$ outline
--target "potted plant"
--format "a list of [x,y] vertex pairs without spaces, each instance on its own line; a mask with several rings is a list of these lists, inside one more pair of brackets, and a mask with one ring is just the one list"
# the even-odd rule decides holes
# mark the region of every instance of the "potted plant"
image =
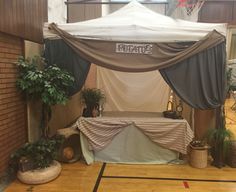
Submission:
[[99,109],[99,106],[101,102],[105,99],[105,95],[102,93],[100,89],[94,88],[86,88],[81,91],[81,100],[85,105],[85,109],[84,107],[83,114],[81,114],[85,117],[94,117],[96,116]]
[[57,152],[63,140],[63,136],[57,136],[49,139],[43,138],[38,141],[34,143],[27,143],[23,146],[14,152],[11,156],[10,166],[13,172],[18,170],[17,175],[18,179],[23,182],[29,184],[39,184],[44,183],[56,178],[60,174],[61,170],[61,166],[58,162],[54,160],[57,156]]
[[208,142],[211,147],[211,155],[213,159],[213,165],[219,168],[222,168],[225,164],[226,157],[227,151],[231,142],[231,139],[233,135],[231,131],[230,130],[226,128],[225,117],[224,111],[222,115],[220,118],[220,124],[217,128],[213,129],[210,129],[207,134],[208,140]]
[[59,149],[60,145],[63,141],[64,140],[62,136],[54,136],[53,138],[47,139],[43,138],[33,143],[27,143],[18,149],[13,153],[11,155],[11,159],[10,164],[12,171],[20,169],[23,172],[27,171],[31,169],[37,169],[49,167],[50,165],[57,156],[57,150]]
[[[31,59],[25,59],[22,57],[20,57],[17,62],[19,69],[19,74],[17,82],[17,87],[22,90],[26,97],[26,99],[35,99],[41,101],[42,105],[41,132],[41,138],[36,142],[27,144],[21,148],[13,155],[13,159],[19,162],[20,160],[28,162],[32,162],[31,167],[34,171],[25,173],[19,170],[18,173],[18,177],[21,181],[32,184],[36,184],[41,183],[46,181],[40,178],[40,174],[47,175],[51,175],[47,172],[50,167],[55,171],[54,176],[51,176],[47,181],[54,179],[56,174],[58,175],[58,170],[61,170],[61,166],[58,162],[54,163],[53,159],[55,159],[55,154],[59,141],[55,138],[49,137],[49,123],[51,116],[51,106],[58,104],[64,104],[68,101],[69,97],[69,88],[73,85],[74,79],[69,73],[55,66],[46,67],[46,63],[42,57],[35,57]],[[34,170],[41,169],[40,173]],[[30,181],[26,182],[28,178]],[[33,176],[32,174],[37,174]]]

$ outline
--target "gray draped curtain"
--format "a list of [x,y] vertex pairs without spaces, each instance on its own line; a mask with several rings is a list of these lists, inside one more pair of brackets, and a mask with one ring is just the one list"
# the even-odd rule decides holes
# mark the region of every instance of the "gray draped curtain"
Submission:
[[84,59],[79,55],[61,39],[57,39],[53,40],[45,40],[45,47],[44,56],[48,65],[55,65],[66,70],[67,71],[75,78],[75,82],[74,86],[70,89],[70,95],[72,95],[79,91],[81,91],[80,90],[84,84],[88,73],[90,68],[90,62]]
[[225,99],[226,95],[226,61],[225,42],[224,42],[214,47],[205,50],[175,65],[159,70],[165,80],[178,96],[188,104],[194,108],[199,109],[211,109],[219,107],[224,104]]

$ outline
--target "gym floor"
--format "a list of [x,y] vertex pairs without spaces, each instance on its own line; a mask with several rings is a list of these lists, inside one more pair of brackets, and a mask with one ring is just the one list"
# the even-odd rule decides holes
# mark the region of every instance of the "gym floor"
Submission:
[[[201,169],[192,168],[191,166],[187,165],[135,165],[115,164],[95,163],[92,165],[87,165],[83,162],[78,162],[71,164],[63,164],[61,175],[55,180],[49,183],[40,185],[25,185],[16,180],[6,188],[5,192],[186,192],[236,192],[236,169],[228,167],[227,166],[221,169],[216,168],[209,165],[207,168]],[[231,110],[231,107],[235,101],[232,99],[227,100],[225,107],[226,109],[226,120],[227,126],[236,136],[236,117],[235,119],[236,112]]]
[[220,169],[210,166],[203,169],[199,169],[193,168],[188,165],[132,165],[96,163],[89,166],[82,162],[78,162],[73,164],[64,164],[62,172],[59,178],[49,183],[40,185],[26,185],[21,183],[17,180],[12,183],[4,192],[186,192],[229,192],[236,191],[236,173],[235,169],[227,167]]

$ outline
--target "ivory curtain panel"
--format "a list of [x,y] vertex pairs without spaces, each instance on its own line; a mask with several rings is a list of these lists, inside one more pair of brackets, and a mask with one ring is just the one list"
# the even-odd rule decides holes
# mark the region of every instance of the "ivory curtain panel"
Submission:
[[161,75],[159,71],[155,71],[140,73],[132,73],[122,72],[111,70],[101,67],[97,66],[97,87],[104,91],[106,97],[106,101],[104,107],[104,111],[132,111],[155,112],[161,112],[166,110],[167,104],[169,97],[170,92],[170,88],[164,80]]

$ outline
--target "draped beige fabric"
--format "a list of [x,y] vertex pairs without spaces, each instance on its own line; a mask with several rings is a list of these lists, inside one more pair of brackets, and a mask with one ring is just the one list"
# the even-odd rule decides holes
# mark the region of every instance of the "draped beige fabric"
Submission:
[[60,29],[54,23],[50,25],[50,29],[56,33],[70,46],[79,54],[84,58],[91,62],[101,66],[109,69],[127,72],[142,72],[155,70],[165,68],[171,66],[180,62],[206,49],[211,48],[225,41],[225,37],[216,31],[211,32],[201,40],[197,42],[187,43],[152,43],[152,54],[132,54],[116,53],[116,43],[123,43],[121,42],[103,41],[99,40],[83,39],[73,36],[66,32]]

